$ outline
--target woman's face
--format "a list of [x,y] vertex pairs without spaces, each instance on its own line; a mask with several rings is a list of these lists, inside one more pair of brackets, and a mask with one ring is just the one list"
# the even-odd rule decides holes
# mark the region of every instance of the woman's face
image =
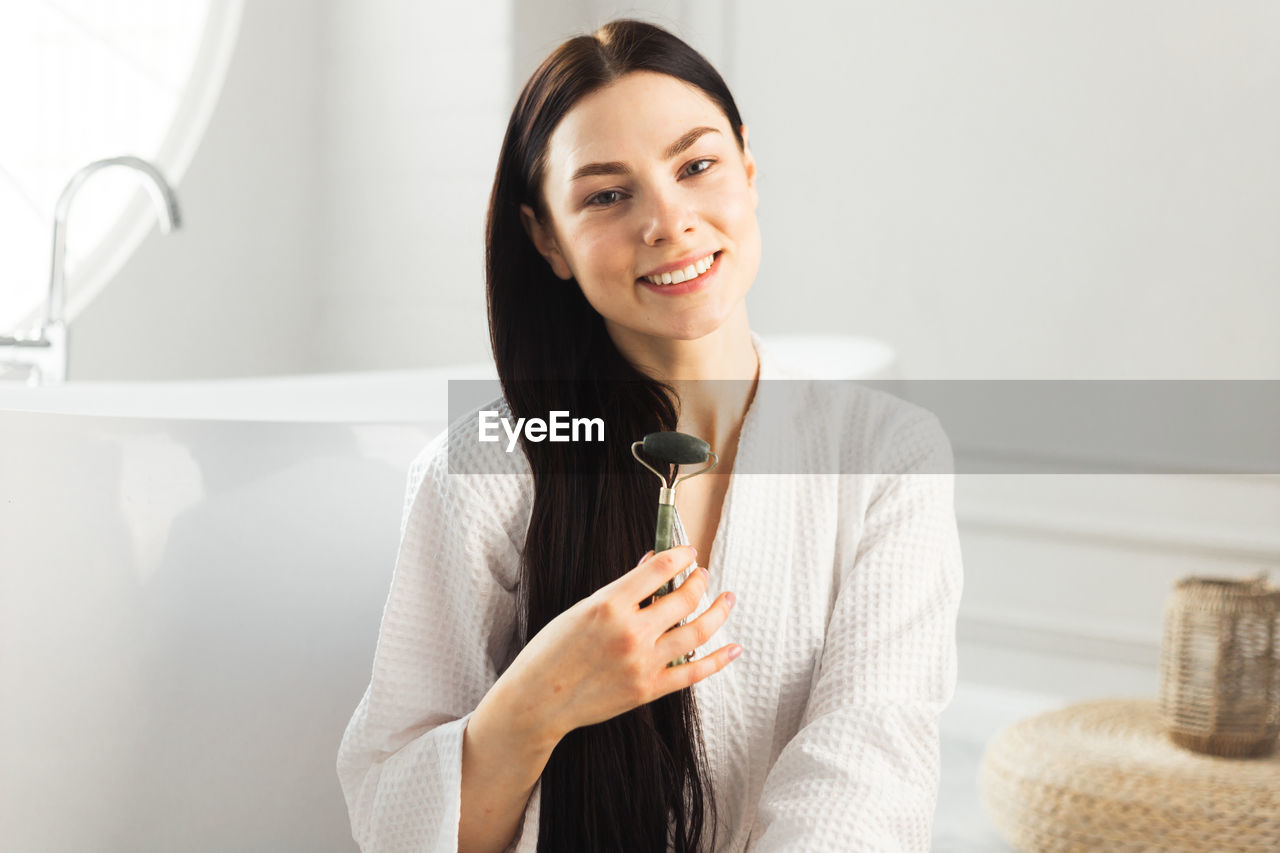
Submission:
[[[560,279],[573,279],[614,336],[631,334],[685,340],[697,339],[718,329],[745,297],[759,268],[761,241],[756,213],[755,165],[749,150],[740,151],[724,114],[700,89],[665,74],[643,71],[628,74],[582,99],[565,115],[549,140],[543,188],[550,221],[538,223],[530,206],[522,204],[522,218],[530,237]],[[714,254],[711,269],[680,284],[655,285],[641,278],[656,270],[699,262]]]

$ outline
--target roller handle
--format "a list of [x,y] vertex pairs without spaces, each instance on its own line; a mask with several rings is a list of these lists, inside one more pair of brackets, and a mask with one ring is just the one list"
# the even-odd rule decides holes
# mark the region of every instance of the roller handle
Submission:
[[[675,546],[675,508],[673,504],[659,504],[657,518],[654,549],[655,555]],[[663,584],[651,599],[649,603],[673,591],[674,580],[669,580]],[[668,667],[688,663],[689,655],[683,655],[678,658],[667,663]],[[680,623],[671,627],[678,627]]]

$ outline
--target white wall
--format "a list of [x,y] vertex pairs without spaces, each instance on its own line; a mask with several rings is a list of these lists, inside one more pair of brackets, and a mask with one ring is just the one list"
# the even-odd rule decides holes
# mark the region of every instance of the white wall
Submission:
[[321,239],[314,252],[321,260],[318,309],[308,370],[358,370],[482,360],[490,356],[484,289],[484,227],[490,188],[509,113],[512,14],[507,0],[473,0],[467,3],[407,3],[400,0],[329,0],[324,54],[319,81],[324,104],[319,183],[324,186]]
[[729,6],[730,82],[749,127],[760,171],[760,220],[766,246],[752,304],[753,315],[785,329],[858,330],[882,337],[900,347],[908,376],[935,378],[1259,378],[1280,376],[1280,238],[1280,52],[1280,6],[1261,0],[1223,5],[1155,0],[1024,3],[1010,1],[785,3],[745,0]]

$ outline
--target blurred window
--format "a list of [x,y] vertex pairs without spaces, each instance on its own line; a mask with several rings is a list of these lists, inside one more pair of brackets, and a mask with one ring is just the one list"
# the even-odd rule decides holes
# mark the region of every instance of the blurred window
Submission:
[[[7,0],[0,8],[0,199],[0,334],[31,331],[42,316],[50,272],[54,208],[61,192],[75,172],[92,161],[131,153],[154,163],[182,197],[179,183],[203,131],[218,94],[240,21],[241,0]],[[106,284],[155,224],[155,215],[137,172],[115,166],[94,174],[76,194],[68,225],[66,315],[69,319]]]

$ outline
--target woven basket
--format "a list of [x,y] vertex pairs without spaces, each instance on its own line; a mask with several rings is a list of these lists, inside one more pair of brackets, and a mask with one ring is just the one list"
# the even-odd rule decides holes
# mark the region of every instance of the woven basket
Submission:
[[1268,586],[1265,576],[1245,581],[1194,577],[1179,580],[1166,605],[1160,669],[1162,720],[1171,739],[1178,745],[1203,753],[1228,757],[1264,756],[1273,752],[1280,730],[1280,590]]

